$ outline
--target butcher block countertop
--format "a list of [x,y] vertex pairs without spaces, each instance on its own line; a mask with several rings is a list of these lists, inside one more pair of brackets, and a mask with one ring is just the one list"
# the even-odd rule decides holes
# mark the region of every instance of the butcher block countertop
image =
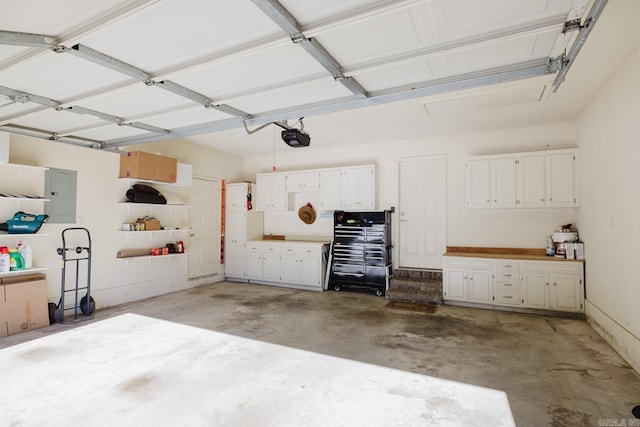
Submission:
[[541,261],[576,262],[584,262],[584,259],[577,260],[573,259],[568,259],[547,256],[544,248],[540,249],[536,248],[506,248],[484,247],[473,247],[447,246],[447,250],[444,255],[445,256],[471,257],[482,258],[505,259],[515,259]]

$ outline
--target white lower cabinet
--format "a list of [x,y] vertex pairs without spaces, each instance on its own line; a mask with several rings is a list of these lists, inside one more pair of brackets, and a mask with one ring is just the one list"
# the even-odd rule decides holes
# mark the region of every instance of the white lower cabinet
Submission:
[[490,305],[528,309],[534,309],[567,312],[584,312],[584,263],[579,261],[560,261],[556,260],[540,261],[444,256],[444,301],[451,301],[490,304]]
[[246,250],[245,275],[245,279],[261,280],[263,276],[263,259],[262,246],[258,243],[248,242]]
[[543,263],[532,261],[523,263],[522,279],[524,292],[523,306],[530,308],[537,308],[571,312],[582,312],[584,309],[583,264],[578,262],[553,262]]
[[321,247],[315,245],[313,246],[292,248],[294,247],[283,248],[280,259],[281,279],[282,283],[290,283],[321,288],[322,286],[321,262],[317,261],[322,258]]
[[470,258],[463,258],[445,257],[444,264],[444,300],[450,300],[483,303],[492,303],[493,265],[491,261],[468,261]]
[[269,284],[306,289],[323,290],[324,274],[326,264],[323,257],[323,249],[324,243],[278,242],[255,241],[248,242],[246,263],[247,277],[250,281]]

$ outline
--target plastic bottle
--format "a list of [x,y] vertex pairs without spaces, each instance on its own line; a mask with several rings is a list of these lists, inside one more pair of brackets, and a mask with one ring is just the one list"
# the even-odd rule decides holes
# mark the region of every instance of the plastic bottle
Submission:
[[26,244],[21,240],[17,242],[17,247],[18,251],[23,258],[24,264],[24,269],[28,269],[32,268],[33,260],[32,249],[30,245]]
[[8,272],[10,271],[11,259],[8,247],[4,246],[0,247],[0,272]]
[[24,269],[24,260],[20,254],[17,249],[9,249],[10,259],[10,269],[11,271],[22,270]]

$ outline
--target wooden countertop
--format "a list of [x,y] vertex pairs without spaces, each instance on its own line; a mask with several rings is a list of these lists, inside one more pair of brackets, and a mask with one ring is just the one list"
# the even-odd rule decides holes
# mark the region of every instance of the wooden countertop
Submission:
[[447,250],[444,255],[445,256],[471,257],[482,258],[505,259],[518,259],[523,260],[546,261],[571,262],[584,262],[584,259],[577,260],[575,259],[569,259],[547,256],[545,249],[531,248],[506,248],[484,247],[469,247],[447,246]]

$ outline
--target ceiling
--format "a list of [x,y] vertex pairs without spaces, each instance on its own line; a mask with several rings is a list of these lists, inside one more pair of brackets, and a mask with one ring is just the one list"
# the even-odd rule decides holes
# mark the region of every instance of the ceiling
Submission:
[[334,145],[420,137],[491,128],[561,122],[573,119],[591,96],[640,43],[640,30],[615,40],[608,38],[624,33],[619,20],[629,20],[639,12],[635,0],[407,0],[127,0],[91,0],[0,1],[0,130],[101,149],[122,149],[141,143],[182,138],[242,157],[270,153],[281,128],[265,124],[276,122],[298,129],[300,116],[312,139],[311,148],[291,148],[279,141],[276,150],[303,150]]

